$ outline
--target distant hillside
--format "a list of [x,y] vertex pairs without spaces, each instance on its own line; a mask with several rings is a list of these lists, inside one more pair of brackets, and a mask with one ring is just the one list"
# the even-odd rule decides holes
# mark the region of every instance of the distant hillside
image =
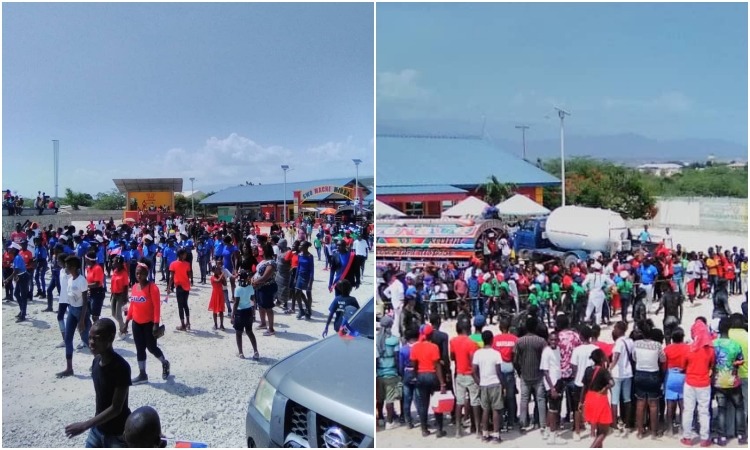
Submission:
[[[719,160],[737,160],[746,161],[748,157],[748,146],[720,139],[701,139],[657,140],[633,133],[590,136],[566,134],[565,145],[566,156],[587,156],[630,164],[653,162],[682,161],[690,162],[705,161],[711,153]],[[378,120],[377,135],[418,135],[465,136],[469,135],[480,136],[483,128],[475,122],[461,121],[434,120],[416,121],[394,121]],[[538,158],[546,159],[559,157],[560,145],[559,138],[547,138],[539,139],[527,138],[527,160],[534,161]],[[494,128],[487,127],[486,131],[487,137],[499,148],[520,156],[522,147],[519,131],[519,139],[498,138]],[[506,123],[504,128],[512,129],[512,125]]]

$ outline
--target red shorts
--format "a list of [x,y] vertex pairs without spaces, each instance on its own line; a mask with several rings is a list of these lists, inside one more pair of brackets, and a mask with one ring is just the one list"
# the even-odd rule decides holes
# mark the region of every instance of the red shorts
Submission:
[[584,420],[589,423],[597,425],[611,425],[612,421],[611,406],[607,395],[592,391],[588,391],[584,400]]

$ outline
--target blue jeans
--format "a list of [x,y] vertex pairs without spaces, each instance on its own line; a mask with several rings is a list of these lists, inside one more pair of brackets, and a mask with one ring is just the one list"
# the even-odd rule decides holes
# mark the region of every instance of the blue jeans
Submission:
[[199,263],[200,279],[201,283],[206,281],[207,274],[209,271],[209,264],[210,258],[208,254],[204,255],[199,255],[198,259]]
[[85,443],[85,448],[124,448],[128,447],[122,436],[115,436],[102,433],[97,427],[91,428]]
[[483,313],[485,299],[481,297],[476,297],[478,298],[472,298],[472,305],[473,313],[474,317],[484,314]]
[[27,272],[19,274],[18,279],[15,284],[14,296],[19,305],[20,311],[20,318],[25,319],[26,315],[27,303],[30,297],[29,294],[28,285],[30,280]]
[[60,269],[52,269],[51,274],[51,278],[50,283],[46,291],[48,306],[50,308],[52,307],[53,297],[53,292],[56,288],[59,296],[61,290],[60,279]]
[[35,270],[35,277],[36,287],[38,292],[46,292],[46,280],[45,278],[48,267],[45,261],[42,263],[37,263],[37,267]]
[[538,414],[541,428],[546,427],[546,393],[542,379],[542,378],[532,380],[520,379],[520,391],[521,397],[520,401],[521,409],[519,418],[521,426],[525,426],[528,418],[528,408],[532,393],[533,392],[536,399],[536,410]]
[[411,383],[404,383],[402,391],[403,393],[403,415],[407,423],[411,423],[413,421],[411,413],[412,402],[415,401],[416,393],[416,385]]
[[[66,359],[72,359],[73,353],[73,340],[76,333],[77,327],[81,317],[82,307],[76,307],[68,304],[67,311],[67,315],[65,325],[65,335],[64,339],[65,343]],[[91,327],[90,315],[87,313],[84,319],[85,323],[85,328],[81,337],[85,345],[88,344],[89,331]]]
[[501,383],[504,389],[505,394],[503,399],[505,407],[505,411],[507,417],[504,423],[509,427],[515,426],[517,419],[516,383],[515,372],[502,372]]

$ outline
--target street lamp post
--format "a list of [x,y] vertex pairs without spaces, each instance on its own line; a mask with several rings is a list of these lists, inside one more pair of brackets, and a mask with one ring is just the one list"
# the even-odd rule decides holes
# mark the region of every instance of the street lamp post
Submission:
[[566,115],[571,115],[570,112],[564,110],[560,108],[555,107],[558,113],[560,120],[560,142],[561,164],[561,179],[562,183],[561,190],[561,206],[566,206],[566,182],[565,165],[564,142],[564,119]]
[[526,148],[525,135],[525,131],[530,128],[528,125],[518,125],[514,127],[517,129],[521,129],[522,131],[522,139],[523,151],[522,156],[525,161],[526,159]]
[[195,219],[194,202],[194,183],[195,179],[196,178],[193,177],[189,178],[191,182],[191,208],[192,218]]
[[359,196],[358,175],[358,167],[361,162],[362,164],[362,160],[358,159],[353,159],[352,161],[354,162],[355,166],[356,173],[355,178],[355,217],[356,217],[359,206]]
[[286,174],[290,167],[287,165],[281,165],[281,168],[284,172],[284,186],[283,207],[283,214],[284,224],[286,227],[287,219],[286,195]]

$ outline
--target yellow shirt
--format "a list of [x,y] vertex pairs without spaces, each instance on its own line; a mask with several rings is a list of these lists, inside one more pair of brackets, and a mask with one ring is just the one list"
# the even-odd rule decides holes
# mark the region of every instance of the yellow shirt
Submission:
[[718,275],[717,268],[718,263],[712,258],[710,257],[706,259],[706,266],[708,270],[708,274],[711,275]]
[[748,263],[743,261],[742,263],[741,261],[741,271],[743,274],[747,274],[748,272]]

